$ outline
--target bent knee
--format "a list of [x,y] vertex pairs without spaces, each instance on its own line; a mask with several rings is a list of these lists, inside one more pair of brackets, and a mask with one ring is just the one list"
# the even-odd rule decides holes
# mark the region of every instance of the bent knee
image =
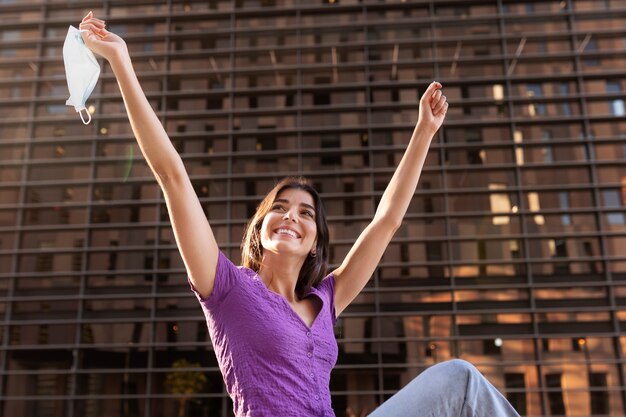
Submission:
[[445,392],[448,399],[464,399],[469,382],[480,378],[481,374],[472,364],[464,360],[458,359],[454,359],[439,363],[428,368],[414,379],[409,385],[416,386],[420,386],[419,390],[425,389],[421,387],[426,387],[434,392]]
[[453,378],[457,378],[462,375],[467,375],[480,374],[476,367],[469,362],[465,360],[461,359],[453,359],[437,364],[432,368],[438,368],[437,371],[448,375]]

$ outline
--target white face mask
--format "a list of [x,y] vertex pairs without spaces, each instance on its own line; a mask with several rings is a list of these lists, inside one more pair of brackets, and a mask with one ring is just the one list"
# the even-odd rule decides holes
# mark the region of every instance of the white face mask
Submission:
[[[81,35],[81,31],[70,25],[63,47],[63,56],[68,87],[70,94],[70,98],[66,101],[66,105],[74,106],[75,110],[79,113],[84,124],[89,124],[91,120],[90,112],[86,110],[85,104],[87,99],[92,92],[98,80],[100,72],[100,67],[94,55],[85,44]],[[86,122],[83,116],[83,109],[89,118]]]

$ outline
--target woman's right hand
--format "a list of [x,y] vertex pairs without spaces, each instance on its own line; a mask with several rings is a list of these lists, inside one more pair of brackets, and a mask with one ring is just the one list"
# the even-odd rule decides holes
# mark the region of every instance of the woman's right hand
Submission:
[[128,51],[126,43],[122,38],[115,34],[106,30],[104,21],[93,17],[91,10],[83,19],[79,27],[80,30],[86,30],[86,32],[82,32],[83,39],[87,47],[94,52],[103,57],[112,64],[112,60],[122,59],[128,56]]

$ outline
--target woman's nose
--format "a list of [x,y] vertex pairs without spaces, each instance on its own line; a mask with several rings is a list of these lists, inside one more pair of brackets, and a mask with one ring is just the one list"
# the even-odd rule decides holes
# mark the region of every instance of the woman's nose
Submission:
[[296,216],[291,212],[293,211],[289,210],[285,212],[283,218],[285,220],[289,220],[296,221]]

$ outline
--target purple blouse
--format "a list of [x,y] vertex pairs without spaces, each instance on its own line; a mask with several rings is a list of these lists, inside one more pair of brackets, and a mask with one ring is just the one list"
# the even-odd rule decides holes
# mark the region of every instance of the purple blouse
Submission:
[[218,258],[214,288],[209,297],[203,299],[192,286],[205,314],[210,335],[221,371],[237,417],[276,416],[307,416],[334,417],[329,388],[330,373],[337,360],[338,349],[333,330],[336,321],[334,305],[334,277],[331,273],[307,295],[317,297],[324,303],[310,329],[302,320],[283,297],[269,290],[255,272],[247,268],[237,267],[220,251]]

